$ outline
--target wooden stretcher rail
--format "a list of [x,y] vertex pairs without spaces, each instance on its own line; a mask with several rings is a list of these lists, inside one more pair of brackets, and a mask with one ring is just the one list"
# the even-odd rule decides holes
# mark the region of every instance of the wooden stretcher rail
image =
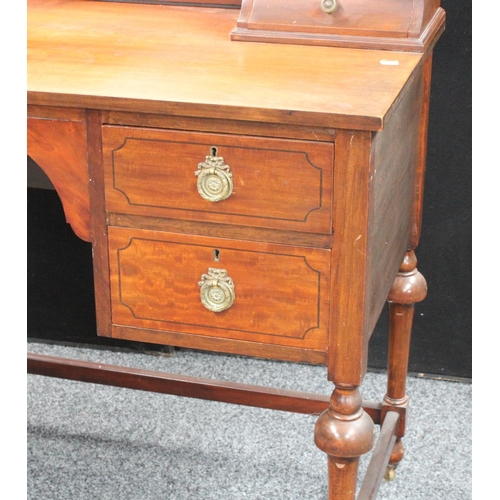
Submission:
[[358,500],[371,500],[375,499],[387,468],[391,454],[393,450],[396,439],[396,431],[398,422],[400,417],[399,413],[392,411],[388,411],[384,419],[376,445],[357,499]]
[[[329,396],[310,393],[221,381],[106,364],[28,353],[27,362],[28,373],[91,383],[201,399],[304,414],[318,415],[329,407]],[[363,407],[376,424],[380,423],[381,404],[364,400]]]

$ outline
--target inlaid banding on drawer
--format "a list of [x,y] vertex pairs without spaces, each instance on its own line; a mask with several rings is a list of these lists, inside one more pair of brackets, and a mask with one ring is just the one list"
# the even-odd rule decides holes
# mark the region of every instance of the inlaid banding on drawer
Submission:
[[[331,222],[333,147],[331,143],[159,130],[125,127],[105,126],[103,130],[103,144],[106,186],[106,209],[111,212],[174,218],[323,233],[332,233]],[[217,191],[218,183],[223,195],[210,198],[207,188]]]
[[[163,330],[314,349],[326,349],[328,314],[329,280],[329,250],[290,247],[284,246],[216,239],[110,227],[109,233],[112,315],[112,324],[159,330]],[[200,301],[200,283],[216,274],[210,269],[225,270],[224,276],[230,277],[234,286],[235,300],[228,309],[218,312],[211,311]]]

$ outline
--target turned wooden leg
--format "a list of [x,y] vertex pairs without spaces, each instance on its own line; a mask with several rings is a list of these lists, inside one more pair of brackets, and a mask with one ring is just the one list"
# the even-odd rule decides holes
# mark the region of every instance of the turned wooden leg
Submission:
[[342,386],[337,384],[331,396],[329,408],[321,414],[317,421],[315,429],[315,444],[328,455],[329,496],[329,500],[351,500],[355,498],[357,477],[359,461],[359,457],[372,449],[374,441],[375,426],[372,420],[363,410],[361,394],[356,386]]
[[[384,398],[384,405],[389,409],[405,409],[408,402],[408,397],[406,393],[406,380],[408,368],[411,334],[414,311],[414,304],[424,299],[427,293],[426,281],[416,268],[417,260],[413,251],[409,251],[406,255],[388,297],[389,309],[389,342],[388,365],[388,379],[387,392]],[[404,433],[404,425],[402,425],[389,461],[390,468],[387,473],[386,478],[391,480],[394,476],[394,469],[404,457],[404,450],[401,438]]]

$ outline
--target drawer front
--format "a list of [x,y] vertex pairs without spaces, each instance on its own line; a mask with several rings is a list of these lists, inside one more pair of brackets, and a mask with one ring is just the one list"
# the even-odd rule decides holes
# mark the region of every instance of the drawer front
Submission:
[[334,147],[332,143],[159,130],[129,127],[105,126],[103,130],[103,147],[106,189],[106,209],[111,212],[179,219],[226,223],[239,225],[331,234],[332,175]]
[[[169,331],[188,334],[326,351],[329,310],[330,276],[330,251],[202,237],[110,227],[109,231],[112,319],[113,325],[160,331]],[[136,340],[142,340],[139,332]]]

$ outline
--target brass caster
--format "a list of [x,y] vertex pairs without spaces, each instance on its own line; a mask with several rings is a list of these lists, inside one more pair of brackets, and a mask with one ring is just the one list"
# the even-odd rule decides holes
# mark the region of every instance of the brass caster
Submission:
[[396,475],[396,471],[394,466],[388,465],[385,472],[383,480],[387,482],[394,480],[394,479]]

